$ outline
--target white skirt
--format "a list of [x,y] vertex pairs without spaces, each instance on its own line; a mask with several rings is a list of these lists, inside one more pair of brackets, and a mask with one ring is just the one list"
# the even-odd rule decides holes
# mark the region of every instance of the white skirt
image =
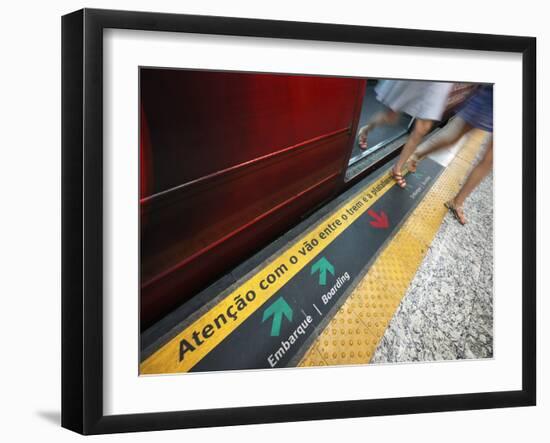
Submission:
[[446,82],[412,81],[390,80],[383,80],[376,86],[375,91],[379,101],[394,111],[407,113],[413,117],[428,120],[440,120],[446,107],[449,95],[454,83]]

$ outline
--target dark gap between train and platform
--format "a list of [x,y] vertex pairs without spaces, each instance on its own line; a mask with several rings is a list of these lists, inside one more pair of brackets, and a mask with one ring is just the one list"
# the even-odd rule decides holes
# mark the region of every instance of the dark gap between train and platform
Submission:
[[[407,189],[401,189],[394,185],[377,201],[349,226],[310,263],[302,269],[262,306],[253,313],[228,336],[191,368],[192,372],[244,369],[255,369],[291,366],[296,364],[366,272],[383,247],[393,236],[431,187],[443,169],[441,165],[429,159],[419,165],[417,173],[407,175]],[[218,296],[176,325],[165,324],[165,330],[148,331],[150,335],[142,338],[142,361],[222,299],[249,276],[261,269],[269,259],[280,254],[281,250],[300,234],[350,199],[361,190],[368,188],[365,180],[338,198],[301,226],[296,227],[276,242],[263,257],[256,257],[256,261],[244,264],[233,272],[233,283],[220,292]],[[214,285],[212,291],[222,287]],[[179,314],[184,315],[184,311],[180,309]]]

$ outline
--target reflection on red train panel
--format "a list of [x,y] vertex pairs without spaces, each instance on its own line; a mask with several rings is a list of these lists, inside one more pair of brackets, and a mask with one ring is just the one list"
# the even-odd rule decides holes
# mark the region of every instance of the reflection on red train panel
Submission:
[[175,70],[141,69],[141,94],[141,325],[146,327],[167,313],[296,222],[305,213],[340,190],[353,142],[366,80],[343,78]]

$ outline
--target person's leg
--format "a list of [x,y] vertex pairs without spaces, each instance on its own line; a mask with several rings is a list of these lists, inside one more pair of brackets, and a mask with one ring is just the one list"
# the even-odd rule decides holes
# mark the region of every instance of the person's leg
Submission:
[[358,142],[359,146],[362,150],[366,150],[368,146],[367,141],[368,132],[378,126],[389,124],[394,124],[398,121],[399,113],[389,109],[387,111],[381,112],[376,114],[369,120],[367,124],[360,128],[358,132]]
[[447,124],[442,130],[429,139],[425,147],[412,154],[410,160],[409,166],[408,168],[410,172],[416,172],[417,163],[423,159],[428,155],[443,148],[450,146],[458,142],[463,135],[470,131],[473,127],[468,123],[459,117],[457,117],[452,122]]
[[486,176],[492,168],[493,162],[493,139],[491,134],[485,153],[482,160],[477,164],[468,177],[466,181],[456,196],[449,202],[445,205],[450,209],[461,224],[465,224],[466,221],[463,210],[464,201]]
[[399,156],[397,161],[392,169],[392,174],[398,185],[403,188],[407,185],[402,175],[402,171],[405,164],[411,155],[416,149],[418,145],[431,128],[433,124],[432,120],[418,119],[415,122],[413,129]]

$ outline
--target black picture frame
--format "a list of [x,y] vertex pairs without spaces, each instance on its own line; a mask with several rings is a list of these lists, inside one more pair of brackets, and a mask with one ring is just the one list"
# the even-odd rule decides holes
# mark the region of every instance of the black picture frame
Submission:
[[[524,37],[370,27],[207,16],[83,9],[64,16],[62,20],[62,426],[83,434],[94,434],[339,418],[536,405],[536,52],[536,38]],[[108,28],[309,40],[508,52],[522,54],[523,74],[523,105],[522,226],[522,390],[512,391],[298,404],[105,416],[103,410],[102,270],[103,266],[103,122],[103,78],[103,30]]]

